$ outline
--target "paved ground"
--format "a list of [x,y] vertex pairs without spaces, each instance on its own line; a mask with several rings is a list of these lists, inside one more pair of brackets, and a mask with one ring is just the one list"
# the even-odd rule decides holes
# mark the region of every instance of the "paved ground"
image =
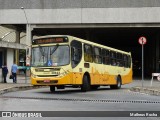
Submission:
[[3,94],[7,92],[20,90],[23,89],[28,89],[37,88],[33,86],[30,84],[30,78],[28,77],[23,76],[25,75],[18,75],[17,78],[17,83],[13,83],[13,80],[11,79],[7,79],[7,83],[0,83],[0,94]]
[[[144,80],[143,85],[142,87],[142,82],[139,78],[139,81],[136,77],[136,79],[134,79],[132,84],[131,85],[131,86],[130,90],[136,92],[146,93],[147,94],[156,95],[160,96],[160,82],[157,80],[155,78],[153,82],[151,87],[151,80],[149,79]],[[0,94],[6,93],[7,92],[20,90],[25,89],[23,90],[28,89],[38,88],[36,87],[31,85],[30,82],[30,78],[28,77],[23,76],[25,75],[18,75],[17,79],[17,83],[16,84],[10,79],[7,80],[7,83],[0,83]]]
[[[22,85],[25,84],[30,84],[30,77],[26,77],[25,75],[17,75],[17,84],[22,84]],[[13,80],[8,78],[7,79],[7,83],[0,83],[0,87],[2,84],[5,85],[9,86],[12,85],[17,85],[15,84],[13,84]],[[8,75],[8,77],[9,77],[9,76]],[[1,78],[0,77],[0,79],[1,79]]]

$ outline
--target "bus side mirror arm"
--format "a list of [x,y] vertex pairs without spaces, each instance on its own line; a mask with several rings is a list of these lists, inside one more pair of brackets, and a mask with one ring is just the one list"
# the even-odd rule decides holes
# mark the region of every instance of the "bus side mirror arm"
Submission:
[[26,49],[26,54],[29,55],[29,48]]

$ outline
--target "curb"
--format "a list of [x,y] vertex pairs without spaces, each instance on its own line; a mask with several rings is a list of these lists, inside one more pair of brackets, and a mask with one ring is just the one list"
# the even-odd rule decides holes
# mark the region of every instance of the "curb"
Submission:
[[147,88],[137,87],[133,87],[129,90],[136,92],[138,92],[152,95],[159,96],[160,96],[160,90],[156,90],[151,88]]
[[4,89],[0,89],[0,95],[3,94],[10,92],[13,92],[21,90],[27,90],[40,88],[49,87],[47,86],[16,86],[14,87],[9,87]]

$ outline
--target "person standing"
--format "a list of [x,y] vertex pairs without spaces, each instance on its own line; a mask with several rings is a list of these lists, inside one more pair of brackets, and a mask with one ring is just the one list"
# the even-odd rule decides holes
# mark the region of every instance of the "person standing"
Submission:
[[13,77],[13,83],[17,83],[17,75],[18,65],[17,67],[16,63],[15,61],[11,68],[11,70]]
[[2,74],[4,79],[4,83],[7,83],[6,78],[8,73],[8,69],[6,65],[6,63],[4,63],[4,65],[2,67]]

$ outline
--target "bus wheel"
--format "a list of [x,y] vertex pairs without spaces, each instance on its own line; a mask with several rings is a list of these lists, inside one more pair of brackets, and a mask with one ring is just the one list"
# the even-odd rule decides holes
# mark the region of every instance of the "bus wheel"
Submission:
[[89,90],[90,90],[90,85],[89,80],[87,75],[84,75],[83,80],[83,82],[81,86],[81,91],[85,92]]
[[110,85],[110,88],[113,89],[120,89],[122,84],[121,77],[119,75],[117,78],[117,84],[115,85]]
[[55,86],[50,86],[50,91],[53,92],[55,91]]

